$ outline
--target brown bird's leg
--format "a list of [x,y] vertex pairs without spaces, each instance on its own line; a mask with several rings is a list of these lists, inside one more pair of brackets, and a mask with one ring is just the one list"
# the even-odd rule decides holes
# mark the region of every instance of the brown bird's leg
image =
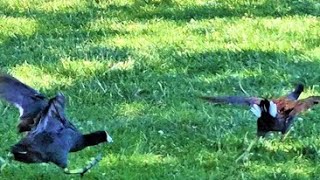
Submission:
[[250,159],[249,158],[250,152],[253,146],[254,145],[258,142],[264,137],[261,136],[257,138],[253,140],[252,140],[248,147],[235,161],[236,163],[240,160],[246,161]]
[[291,131],[291,127],[285,134],[282,134],[281,141],[285,141],[285,140],[292,130]]
[[282,132],[282,134],[281,141],[285,141],[285,140],[292,130],[292,127],[291,127],[295,116],[291,115],[292,116],[288,117],[286,121],[287,121],[286,126],[285,124],[285,128]]
[[248,147],[244,152],[245,153],[243,153],[234,161],[237,162],[240,160],[247,161],[249,159],[250,151],[252,148],[252,147],[256,142],[256,140],[252,140]]

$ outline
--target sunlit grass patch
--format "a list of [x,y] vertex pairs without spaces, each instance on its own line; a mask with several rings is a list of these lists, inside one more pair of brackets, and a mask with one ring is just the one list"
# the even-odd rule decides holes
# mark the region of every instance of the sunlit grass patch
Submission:
[[[171,21],[156,20],[142,23],[138,22],[128,22],[112,24],[112,21],[100,19],[98,22],[92,22],[92,28],[101,31],[106,30],[106,35],[110,29],[119,35],[112,37],[107,36],[100,41],[119,47],[140,48],[147,50],[151,48],[166,48],[161,45],[164,44],[168,47],[174,47],[179,50],[195,52],[200,52],[204,50],[229,50],[233,51],[250,50],[255,50],[268,51],[273,50],[279,52],[288,52],[309,49],[309,43],[314,43],[312,39],[306,38],[305,32],[309,32],[311,37],[316,36],[320,33],[318,29],[319,24],[315,17],[302,17],[295,16],[276,19],[270,18],[234,18],[230,19],[222,18],[217,18],[209,20],[191,20],[191,22],[175,24]],[[172,38],[165,38],[169,36]]]
[[125,71],[132,70],[134,67],[134,62],[132,59],[128,58],[129,59],[124,59],[121,61],[115,61],[109,60],[111,61],[91,60],[84,60],[76,59],[72,60],[67,58],[68,59],[61,59],[60,63],[56,66],[57,73],[74,77],[74,79],[86,78],[92,76],[99,76],[103,74],[112,73],[112,71]]
[[76,8],[77,10],[81,9],[85,10],[87,3],[86,1],[76,0],[65,1],[61,0],[54,0],[52,1],[45,1],[40,5],[39,9],[43,10],[45,12],[50,12],[61,11],[65,12],[70,11],[75,11]]
[[122,164],[137,165],[137,167],[146,166],[155,164],[159,164],[176,163],[177,159],[173,157],[168,156],[164,156],[152,154],[134,154],[129,156],[123,155],[108,154],[105,158],[104,157],[101,163],[101,166],[111,166],[109,167],[115,166],[118,164]]
[[113,62],[92,60],[79,60],[61,59],[58,63],[48,64],[44,63],[40,66],[31,65],[26,62],[21,65],[9,70],[15,76],[22,79],[26,83],[37,88],[50,89],[57,86],[61,86],[65,87],[69,86],[75,82],[80,80],[83,78],[87,78],[91,76],[99,76],[106,73],[114,71],[122,71],[129,70],[133,69],[134,65],[134,61],[130,60],[126,61]]
[[1,4],[6,10],[10,11],[27,12],[31,10],[36,10],[44,12],[54,12],[58,11],[63,12],[70,12],[81,9],[84,10],[87,4],[87,2],[86,1],[74,0],[67,1],[55,0],[51,1],[41,0],[6,0],[0,2],[0,6]]
[[15,17],[1,16],[0,14],[0,25],[1,29],[0,34],[0,40],[5,40],[9,38],[14,38],[18,36],[23,36],[28,37],[34,34],[38,29],[38,24],[36,20],[34,19],[27,18],[21,17]]
[[118,105],[117,109],[117,113],[119,116],[123,116],[127,118],[131,119],[143,114],[147,109],[147,105],[143,103],[134,102],[132,103],[125,103]]
[[[287,163],[264,164],[254,164],[248,169],[252,170],[252,172],[253,176],[257,178],[279,178],[283,179],[288,178],[292,178],[307,179],[311,178],[310,174],[314,173],[314,169],[309,167],[310,165],[313,166],[308,161],[300,160],[295,161],[291,161]],[[299,162],[299,165],[295,164]]]
[[37,89],[51,89],[56,86],[66,86],[71,85],[72,81],[72,79],[67,77],[59,76],[59,74],[53,74],[46,72],[46,68],[36,66],[26,63],[23,64],[14,68],[10,70],[12,75],[13,75],[25,83]]
[[83,60],[75,60],[65,59],[61,59],[60,64],[62,67],[61,66],[59,70],[59,64],[57,70],[64,74],[67,74],[74,77],[74,78],[81,77],[91,76],[96,74],[96,72],[104,72],[108,71],[108,64],[105,62],[97,61],[91,60],[93,61]]
[[19,10],[17,11],[22,12],[32,8],[38,5],[39,1],[37,0],[10,0],[6,1],[1,1],[0,4],[3,8],[13,10]]

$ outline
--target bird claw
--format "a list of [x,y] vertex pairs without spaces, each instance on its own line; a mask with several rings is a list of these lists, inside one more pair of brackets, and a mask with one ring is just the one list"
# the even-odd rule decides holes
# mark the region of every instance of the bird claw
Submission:
[[11,153],[8,153],[7,156],[7,158],[5,159],[1,157],[0,158],[0,174],[8,164],[12,161],[13,157]]
[[243,153],[237,158],[235,162],[237,163],[237,162],[241,160],[244,162],[250,161],[249,160],[250,155],[254,154],[249,152],[251,151],[251,150],[253,146],[256,142],[256,140],[253,140],[248,147],[244,152],[245,153]]
[[97,154],[99,155],[95,158],[83,168],[76,169],[72,170],[70,170],[67,168],[64,169],[64,173],[67,174],[80,174],[81,177],[89,170],[93,167],[100,161],[101,161],[102,157],[101,154]]

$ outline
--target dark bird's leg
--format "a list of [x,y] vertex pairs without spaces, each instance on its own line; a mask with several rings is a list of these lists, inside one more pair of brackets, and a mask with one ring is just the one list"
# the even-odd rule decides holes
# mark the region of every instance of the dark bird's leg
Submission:
[[64,173],[67,174],[80,174],[82,176],[89,170],[95,166],[97,163],[98,165],[99,160],[100,162],[102,158],[102,155],[101,154],[97,154],[99,155],[95,158],[83,168],[72,170],[70,170],[66,168],[64,169]]
[[7,154],[5,159],[1,157],[0,158],[0,175],[1,173],[7,165],[11,163],[13,159],[13,155],[10,153]]

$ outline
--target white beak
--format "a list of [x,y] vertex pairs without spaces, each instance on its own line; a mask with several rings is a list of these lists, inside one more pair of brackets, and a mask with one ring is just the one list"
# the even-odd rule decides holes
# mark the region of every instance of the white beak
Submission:
[[113,141],[112,137],[106,132],[107,136],[107,141],[108,143],[112,143]]

